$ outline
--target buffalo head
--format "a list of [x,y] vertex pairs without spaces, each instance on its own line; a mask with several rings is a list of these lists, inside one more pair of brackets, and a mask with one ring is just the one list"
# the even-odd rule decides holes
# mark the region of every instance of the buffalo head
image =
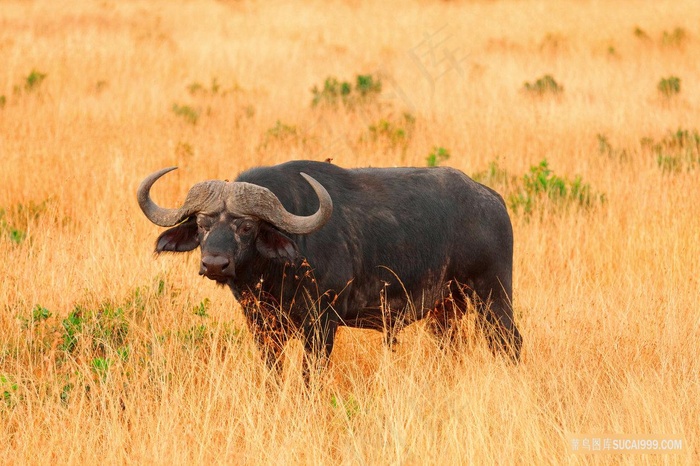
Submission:
[[200,274],[220,283],[232,285],[235,279],[252,263],[262,258],[277,262],[292,264],[299,260],[299,252],[295,243],[287,234],[302,235],[311,233],[322,227],[330,218],[333,208],[332,200],[324,187],[311,176],[300,173],[312,187],[319,199],[319,210],[310,216],[297,216],[287,211],[277,197],[268,188],[244,182],[232,182],[213,180],[197,183],[190,190],[183,205],[176,209],[162,208],[155,204],[150,197],[150,189],[159,178],[178,167],[171,167],[154,172],[143,180],[137,191],[138,204],[148,219],[155,224],[164,227],[172,227],[161,234],[156,241],[155,253],[192,251],[199,246],[202,252]]

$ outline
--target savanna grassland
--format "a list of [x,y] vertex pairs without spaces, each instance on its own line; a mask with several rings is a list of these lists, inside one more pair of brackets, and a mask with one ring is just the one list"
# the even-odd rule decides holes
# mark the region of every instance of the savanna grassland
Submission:
[[[434,464],[700,464],[700,1],[449,1],[147,2],[109,1],[1,1],[0,16],[0,464]],[[328,371],[309,395],[303,390],[300,344],[290,343],[284,379],[276,380],[264,369],[231,293],[198,276],[198,254],[153,257],[153,243],[160,229],[145,219],[136,203],[135,190],[143,176],[168,165],[181,168],[153,187],[155,201],[177,207],[195,181],[232,178],[246,168],[301,158],[331,161],[341,166],[452,165],[500,191],[508,203],[515,231],[514,310],[524,341],[522,364],[514,366],[492,356],[467,318],[459,354],[445,353],[419,323],[402,332],[394,352],[383,347],[380,333],[341,329]],[[666,435],[683,439],[682,451],[671,454],[578,455],[570,453],[570,434]]]

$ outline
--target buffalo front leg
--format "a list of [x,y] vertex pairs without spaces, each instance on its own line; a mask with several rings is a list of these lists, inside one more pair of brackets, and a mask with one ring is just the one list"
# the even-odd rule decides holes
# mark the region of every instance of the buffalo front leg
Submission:
[[326,367],[333,349],[334,341],[338,326],[338,317],[334,309],[330,306],[326,306],[319,316],[312,312],[305,321],[303,326],[304,332],[304,345],[305,353],[303,373],[304,379],[308,385],[310,382],[312,373],[320,374]]
[[284,361],[284,349],[288,339],[287,325],[284,325],[283,318],[277,306],[256,300],[244,307],[244,311],[249,329],[264,360],[268,368],[275,371],[281,375]]

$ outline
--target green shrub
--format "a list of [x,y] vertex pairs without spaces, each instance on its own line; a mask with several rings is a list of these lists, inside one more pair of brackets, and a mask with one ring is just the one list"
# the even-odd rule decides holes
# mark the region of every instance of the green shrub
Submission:
[[193,310],[194,315],[204,318],[209,317],[208,313],[208,309],[210,304],[210,299],[206,298],[198,304]]
[[594,193],[589,184],[583,182],[578,175],[573,181],[556,175],[550,168],[547,160],[543,159],[538,165],[531,166],[528,172],[523,177],[517,190],[509,195],[508,202],[511,209],[516,213],[531,214],[537,206],[560,208],[567,208],[571,206],[586,208],[605,201],[605,195]]
[[603,134],[597,134],[598,146],[599,153],[607,156],[612,159],[616,159],[622,161],[628,159],[628,155],[626,150],[622,149],[623,150],[616,149],[611,145],[607,137]]
[[657,88],[662,95],[666,97],[670,97],[679,93],[681,89],[680,84],[680,78],[674,76],[670,76],[667,78],[662,78],[658,84],[657,83]]
[[180,105],[176,103],[172,105],[172,111],[178,116],[183,118],[184,120],[193,125],[197,123],[199,116],[199,112],[192,107],[187,105]]
[[504,169],[500,167],[497,160],[490,162],[486,170],[474,173],[471,177],[476,181],[500,191],[508,190],[508,188],[516,182],[516,178],[511,175]]
[[687,38],[687,34],[685,30],[680,27],[676,27],[673,31],[669,32],[665,31],[663,33],[661,42],[663,46],[672,47],[678,47],[683,45]]
[[524,85],[525,90],[530,93],[539,95],[552,94],[558,94],[563,92],[564,88],[560,84],[559,85],[551,75],[548,74],[538,79],[533,83],[526,82]]
[[73,352],[76,348],[80,337],[85,338],[89,344],[91,351],[96,351],[103,355],[110,348],[115,350],[124,344],[129,330],[123,307],[116,307],[109,303],[105,303],[94,310],[88,309],[82,306],[76,306],[70,314],[62,321],[63,333],[63,342],[60,348],[67,352]]
[[52,198],[49,198],[39,203],[32,201],[25,203],[19,203],[13,206],[8,209],[0,208],[0,237],[6,237],[13,243],[18,245],[26,239],[28,230],[31,223],[39,219],[40,216],[45,213]]
[[428,167],[437,167],[441,163],[449,159],[450,155],[449,151],[443,147],[435,146],[428,156],[427,155],[426,162]]
[[399,146],[405,148],[407,146],[415,125],[415,117],[407,112],[402,115],[402,118],[396,120],[386,119],[382,119],[368,127],[369,136],[372,141],[386,141],[391,147],[395,147]]
[[342,104],[347,107],[351,107],[356,105],[373,101],[381,92],[382,88],[382,84],[380,79],[371,75],[357,75],[355,81],[354,87],[349,81],[340,81],[334,77],[329,77],[325,79],[322,89],[315,85],[311,91],[313,96],[312,101],[312,106],[325,105],[334,107]]
[[306,135],[301,132],[296,126],[283,123],[279,120],[277,120],[274,126],[268,129],[263,136],[262,141],[258,146],[258,150],[263,150],[272,144],[286,144],[305,143],[307,142]]
[[652,152],[656,159],[657,165],[662,171],[662,173],[676,173],[693,170],[700,167],[700,134],[697,129],[690,130],[680,128],[674,132],[670,132],[659,141],[655,141],[651,138],[644,138],[641,142],[642,147],[646,148]]
[[34,70],[32,70],[30,74],[25,78],[25,83],[24,87],[27,92],[31,92],[35,90],[40,86],[47,76],[47,74]]
[[[194,82],[187,86],[187,89],[191,95],[214,95],[219,94],[222,88],[221,84],[218,82],[217,78],[213,78],[210,87],[206,88],[205,86],[198,82]],[[235,90],[239,88],[236,84],[231,90]]]
[[636,26],[634,30],[634,36],[639,39],[647,41],[651,40],[651,39],[647,33],[642,29],[638,26]]
[[19,387],[17,383],[8,375],[0,374],[0,394],[3,400],[9,408],[10,407],[14,406],[17,400],[17,394]]
[[104,358],[98,357],[91,360],[91,368],[95,375],[103,382],[106,380],[112,361],[108,358]]

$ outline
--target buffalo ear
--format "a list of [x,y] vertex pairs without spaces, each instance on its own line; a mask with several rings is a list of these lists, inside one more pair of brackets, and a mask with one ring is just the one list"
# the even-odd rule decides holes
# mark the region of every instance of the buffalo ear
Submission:
[[261,221],[259,232],[256,239],[256,247],[260,254],[269,259],[295,264],[300,257],[298,249],[294,241],[273,227]]
[[156,242],[155,252],[158,254],[164,252],[185,252],[193,250],[199,246],[198,227],[195,219],[191,216],[187,221],[167,230],[160,235]]

